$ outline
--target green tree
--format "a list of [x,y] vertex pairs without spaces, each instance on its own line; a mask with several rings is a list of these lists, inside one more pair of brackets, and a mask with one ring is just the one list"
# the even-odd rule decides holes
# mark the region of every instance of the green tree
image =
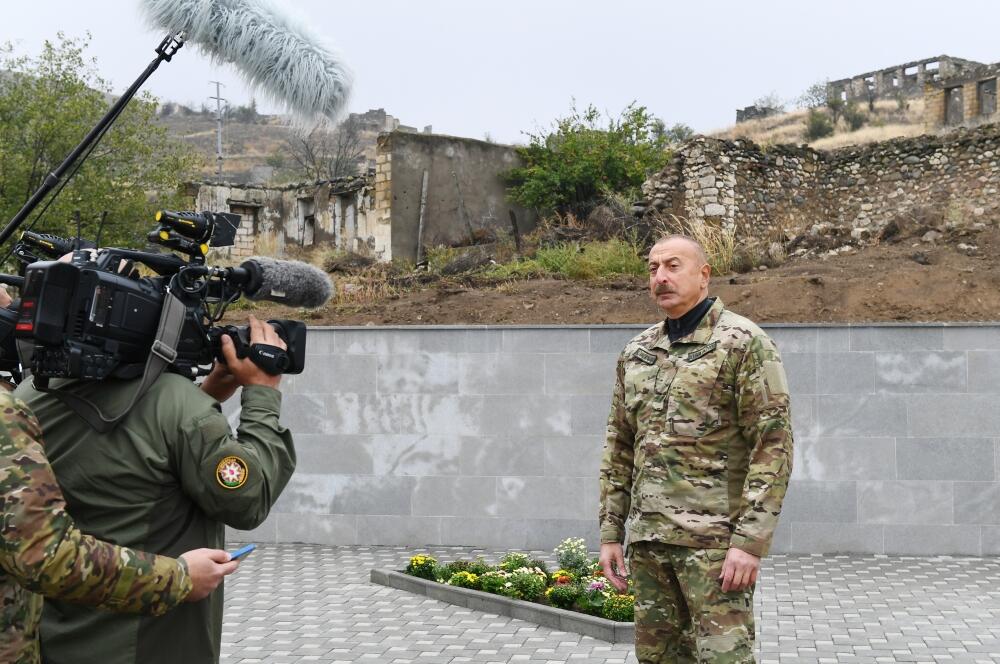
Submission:
[[823,106],[827,103],[828,95],[827,91],[828,81],[818,81],[809,86],[800,96],[797,101],[800,106],[806,108],[818,108]]
[[[97,75],[94,61],[83,56],[90,39],[70,39],[59,33],[57,42],[46,42],[39,56],[14,56],[8,46],[0,56],[0,221],[5,224],[98,121],[113,101],[109,84]],[[84,236],[94,239],[102,210],[109,212],[102,234],[102,244],[141,245],[152,224],[155,209],[179,204],[179,185],[194,166],[194,159],[181,143],[171,140],[155,122],[156,102],[149,94],[132,100],[72,178],[63,180],[66,186],[34,227],[38,231],[67,235],[75,234],[74,211],[80,211]],[[37,216],[45,202],[34,211]]]
[[633,194],[649,174],[663,167],[669,156],[665,148],[667,141],[665,133],[656,131],[656,123],[645,107],[638,106],[633,102],[616,117],[608,117],[604,124],[602,116],[592,105],[582,112],[573,107],[569,116],[556,120],[553,130],[546,134],[529,132],[529,145],[517,148],[525,166],[510,170],[505,175],[511,200],[544,213],[561,212],[586,213],[605,196],[612,193]]
[[667,145],[673,145],[681,143],[690,139],[695,135],[695,131],[689,125],[682,123],[676,123],[668,128],[662,119],[657,118],[653,120],[651,132],[655,140],[662,137]]

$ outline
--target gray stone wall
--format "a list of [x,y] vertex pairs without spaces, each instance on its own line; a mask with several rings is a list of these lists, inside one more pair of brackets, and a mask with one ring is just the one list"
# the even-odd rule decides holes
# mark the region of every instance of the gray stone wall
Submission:
[[[559,327],[331,328],[310,330],[307,372],[284,380],[283,420],[294,430],[299,459],[297,471],[265,525],[240,539],[346,544],[441,544],[548,549],[568,536],[583,536],[596,547],[597,474],[617,352],[642,326]],[[793,476],[773,551],[1000,555],[1000,326],[767,326],[782,352],[791,386],[796,446]]]

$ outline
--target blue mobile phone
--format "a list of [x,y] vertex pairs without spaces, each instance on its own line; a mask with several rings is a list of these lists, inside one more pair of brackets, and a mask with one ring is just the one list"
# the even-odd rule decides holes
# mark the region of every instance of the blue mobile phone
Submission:
[[231,561],[237,560],[253,551],[256,547],[256,545],[252,543],[244,546],[234,551],[230,552]]

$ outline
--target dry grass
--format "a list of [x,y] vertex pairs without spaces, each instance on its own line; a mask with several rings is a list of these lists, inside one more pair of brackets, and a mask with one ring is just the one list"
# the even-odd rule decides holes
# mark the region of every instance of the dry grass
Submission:
[[328,305],[336,307],[368,305],[394,298],[399,296],[400,291],[393,283],[392,275],[393,270],[392,266],[387,264],[375,264],[354,274],[339,278],[334,283],[334,293]]
[[[868,111],[866,104],[859,107],[866,115],[866,125],[855,132],[850,132],[842,119],[837,122],[834,135],[809,143],[810,147],[825,150],[886,140],[901,137],[912,137],[924,133],[923,124],[924,102],[922,98],[907,100],[903,107],[895,100],[883,100],[876,102],[874,112]],[[781,144],[801,144],[805,142],[804,131],[808,110],[798,109],[785,114],[750,121],[711,133],[710,136],[723,139],[747,138],[764,147]]]
[[709,135],[717,138],[733,140],[739,138],[747,138],[763,146],[777,144],[802,143],[802,132],[807,114],[807,110],[795,110],[788,113],[749,121],[724,129],[710,132]]
[[821,150],[831,150],[847,146],[865,144],[903,137],[913,137],[925,133],[922,125],[898,124],[887,124],[883,126],[866,126],[854,132],[846,133],[837,133],[832,136],[817,140],[809,145],[814,148]]
[[669,217],[661,218],[654,221],[654,227],[659,235],[666,235],[676,233],[684,234],[696,240],[705,249],[713,274],[720,275],[728,274],[740,267],[737,240],[737,233],[735,228],[712,224],[701,220],[690,220],[671,215]]

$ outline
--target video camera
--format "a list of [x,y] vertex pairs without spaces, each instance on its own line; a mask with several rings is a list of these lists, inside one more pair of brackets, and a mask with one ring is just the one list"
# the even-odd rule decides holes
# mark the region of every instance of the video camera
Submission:
[[[188,255],[188,261],[173,253],[155,253],[119,248],[89,249],[77,246],[70,261],[51,260],[30,263],[24,267],[24,282],[14,329],[16,340],[30,349],[27,365],[43,387],[50,377],[97,380],[111,377],[125,379],[142,376],[149,354],[156,351],[157,333],[167,294],[183,304],[183,319],[174,357],[167,357],[168,369],[191,378],[208,373],[214,360],[222,361],[221,336],[231,336],[239,357],[249,357],[269,374],[300,373],[304,367],[306,328],[303,322],[291,320],[268,320],[288,347],[285,351],[268,346],[263,354],[251,346],[247,326],[212,326],[221,319],[228,305],[244,295],[302,306],[319,306],[329,295],[329,280],[317,269],[302,263],[264,258],[249,259],[237,267],[210,267],[204,263],[210,247],[232,246],[241,218],[236,214],[203,212],[175,212],[163,210],[156,214],[157,227],[148,235],[148,241]],[[53,259],[73,243],[57,236],[41,236],[46,244],[40,246],[37,237],[22,237],[20,244],[31,245],[14,255],[35,257],[34,251]],[[156,276],[140,276],[135,264],[145,266]]]

